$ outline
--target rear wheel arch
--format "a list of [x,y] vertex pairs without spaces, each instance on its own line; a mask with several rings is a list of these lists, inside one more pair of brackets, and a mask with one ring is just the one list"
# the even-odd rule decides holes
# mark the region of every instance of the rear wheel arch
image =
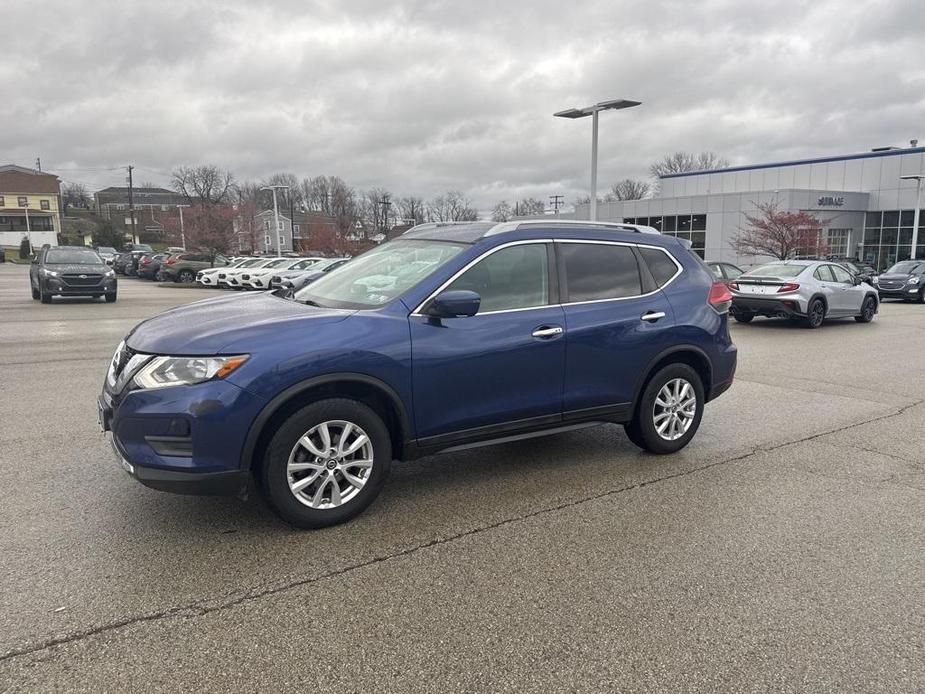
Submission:
[[263,409],[252,424],[245,441],[240,464],[242,470],[255,470],[261,464],[263,452],[277,429],[290,415],[311,402],[331,398],[343,398],[356,400],[369,406],[383,419],[389,431],[392,445],[393,457],[399,459],[403,457],[410,431],[410,420],[400,397],[393,388],[379,379],[363,374],[347,374],[326,375],[305,380],[286,389],[273,398]]
[[824,307],[825,314],[827,315],[829,311],[828,303],[824,294],[819,293],[812,295],[807,304],[807,313],[811,304],[817,299],[821,301]]
[[683,363],[692,367],[697,373],[700,378],[705,393],[709,393],[712,385],[712,363],[704,351],[698,347],[691,345],[679,345],[668,349],[657,355],[647,367],[643,377],[637,385],[633,400],[633,414],[638,407],[642,394],[649,382],[656,373],[667,365],[675,363]]

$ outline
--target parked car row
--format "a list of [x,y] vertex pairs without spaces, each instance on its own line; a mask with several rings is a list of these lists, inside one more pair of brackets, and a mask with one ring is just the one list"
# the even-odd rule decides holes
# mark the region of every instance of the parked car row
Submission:
[[195,280],[203,286],[243,290],[282,290],[285,295],[290,295],[324,274],[333,270],[347,262],[349,258],[328,258],[316,257],[293,257],[249,258],[238,259],[227,266],[200,270]]

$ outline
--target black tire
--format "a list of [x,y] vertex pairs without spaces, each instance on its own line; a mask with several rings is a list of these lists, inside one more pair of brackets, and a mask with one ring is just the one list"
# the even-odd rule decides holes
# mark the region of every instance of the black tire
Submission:
[[115,292],[111,292],[113,293],[106,293],[105,296],[105,301],[108,303],[112,303],[116,302],[117,298],[117,293]]
[[854,320],[859,323],[869,323],[873,320],[877,307],[877,301],[871,296],[867,296],[862,303],[861,314],[854,317]]
[[825,303],[820,299],[813,299],[810,303],[807,309],[807,315],[804,320],[805,327],[812,329],[818,329],[823,325],[825,314]]
[[737,313],[733,314],[733,318],[740,323],[750,323],[754,319],[755,315],[753,314],[741,314]]
[[36,300],[40,299],[40,292],[32,286],[30,285],[32,300]]
[[177,278],[177,282],[182,283],[192,283],[195,279],[195,274],[188,270],[183,270],[178,273]]
[[[276,431],[267,446],[259,473],[259,486],[268,504],[283,520],[299,528],[321,528],[346,522],[361,513],[378,495],[388,475],[392,454],[389,432],[381,417],[370,407],[355,400],[335,398],[311,403],[291,415]],[[368,437],[373,449],[373,463],[366,482],[354,497],[336,508],[315,509],[299,501],[290,488],[287,469],[290,454],[301,438],[314,427],[322,423],[336,420],[350,422],[362,429]]]
[[916,299],[916,302],[920,304],[925,303],[925,287],[923,287],[919,292]]
[[46,304],[52,304],[52,294],[45,292],[43,287],[40,284],[39,296],[41,303]]
[[[676,452],[686,446],[697,432],[702,416],[705,402],[704,387],[698,374],[689,364],[677,363],[663,367],[648,382],[640,398],[633,420],[624,426],[627,435],[634,444],[653,454],[668,454]],[[688,382],[693,389],[696,400],[694,414],[686,431],[676,439],[670,441],[658,433],[655,423],[655,411],[656,401],[662,388],[674,379],[682,379]]]

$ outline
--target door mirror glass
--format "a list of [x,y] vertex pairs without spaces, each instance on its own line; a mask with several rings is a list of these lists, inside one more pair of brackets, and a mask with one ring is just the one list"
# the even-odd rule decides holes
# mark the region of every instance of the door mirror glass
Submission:
[[468,290],[449,290],[441,293],[434,298],[426,312],[428,315],[445,318],[474,316],[480,308],[481,298],[478,293]]

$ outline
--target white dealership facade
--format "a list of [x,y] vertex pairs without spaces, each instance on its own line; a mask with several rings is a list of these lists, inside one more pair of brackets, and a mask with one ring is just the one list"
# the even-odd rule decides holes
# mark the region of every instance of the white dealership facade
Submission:
[[[746,224],[745,214],[754,214],[758,203],[776,202],[781,210],[810,212],[825,222],[822,239],[831,254],[862,259],[880,268],[910,256],[913,218],[916,205],[916,181],[900,178],[908,175],[925,174],[925,146],[903,149],[891,149],[844,155],[667,175],[660,178],[660,189],[655,197],[640,200],[602,203],[598,204],[598,219],[602,221],[625,221],[653,226],[662,232],[686,238],[706,260],[721,260],[742,264],[754,262],[754,258],[736,254],[730,242]],[[918,257],[925,257],[924,213],[919,224]],[[589,205],[577,205],[575,218],[589,218]]]

